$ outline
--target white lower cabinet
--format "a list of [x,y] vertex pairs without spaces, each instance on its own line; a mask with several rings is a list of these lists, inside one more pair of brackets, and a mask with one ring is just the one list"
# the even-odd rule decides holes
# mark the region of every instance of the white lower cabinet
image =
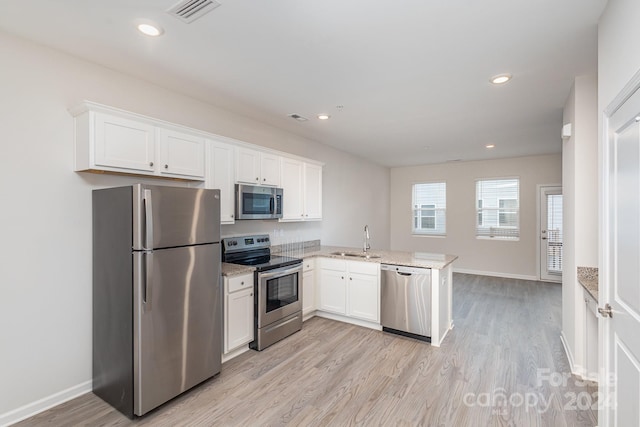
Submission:
[[315,295],[316,290],[315,281],[315,260],[312,259],[303,261],[303,281],[302,292],[303,316],[308,316],[316,310]]
[[346,284],[345,279],[346,271],[338,271],[322,268],[320,272],[320,300],[319,309],[327,312],[345,315],[346,313]]
[[379,322],[379,284],[378,275],[373,275],[353,273],[349,274],[348,291],[348,307],[347,314],[350,316],[373,322]]
[[380,268],[379,264],[370,262],[353,261],[325,258],[320,258],[320,279],[318,285],[320,289],[320,298],[318,310],[375,323],[379,323],[380,313],[379,315],[380,297],[379,275]]
[[224,277],[225,300],[224,311],[224,353],[226,354],[254,340],[254,297],[253,274],[246,275],[231,277]]

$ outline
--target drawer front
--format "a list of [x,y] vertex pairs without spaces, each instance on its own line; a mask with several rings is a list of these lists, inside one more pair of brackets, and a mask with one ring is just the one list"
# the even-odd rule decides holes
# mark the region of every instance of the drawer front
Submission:
[[379,275],[380,264],[373,262],[351,261],[349,263],[349,273],[363,274],[368,275]]
[[322,258],[321,261],[321,265],[320,263],[322,269],[340,271],[346,271],[346,261],[337,259],[327,258]]
[[253,288],[254,282],[254,277],[252,273],[247,275],[237,276],[228,278],[228,292],[230,293],[242,290],[247,289]]
[[312,259],[304,259],[303,262],[303,272],[311,271],[314,270],[315,266],[315,259],[311,258]]

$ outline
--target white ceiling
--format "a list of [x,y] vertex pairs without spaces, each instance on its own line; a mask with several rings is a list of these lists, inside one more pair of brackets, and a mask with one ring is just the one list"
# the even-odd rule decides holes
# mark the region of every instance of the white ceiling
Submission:
[[[363,0],[219,0],[223,4],[193,23],[185,24],[166,12],[177,0],[1,0],[0,5],[0,29],[60,49],[312,139],[359,155],[382,165],[396,166],[560,152],[562,109],[575,76],[596,72],[597,22],[607,0],[399,0],[393,1]],[[161,23],[166,33],[157,39],[139,35],[133,24],[138,17]],[[489,84],[490,76],[510,72],[515,78],[503,87]],[[301,123],[286,116],[294,112],[310,119]],[[316,120],[316,114],[325,112],[333,116],[327,121]],[[489,142],[497,145],[492,151],[484,148]]]

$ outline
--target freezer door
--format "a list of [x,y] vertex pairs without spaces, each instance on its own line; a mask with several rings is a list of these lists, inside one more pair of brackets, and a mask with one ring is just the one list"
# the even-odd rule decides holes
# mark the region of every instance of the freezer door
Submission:
[[133,249],[138,250],[164,248],[216,242],[220,242],[220,194],[219,190],[159,186],[136,184],[133,188]]
[[220,244],[205,245],[157,250],[150,252],[134,252],[134,413],[140,416],[177,395],[220,372],[221,360],[222,329],[220,271]]

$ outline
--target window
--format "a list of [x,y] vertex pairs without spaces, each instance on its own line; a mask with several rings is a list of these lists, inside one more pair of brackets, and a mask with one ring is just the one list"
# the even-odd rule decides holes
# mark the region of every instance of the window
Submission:
[[477,209],[476,236],[480,238],[493,238],[517,240],[519,237],[519,179],[497,179],[495,180],[478,180],[476,183],[476,202]]
[[413,185],[413,234],[439,235],[446,235],[446,183],[441,182],[439,183],[422,183]]

